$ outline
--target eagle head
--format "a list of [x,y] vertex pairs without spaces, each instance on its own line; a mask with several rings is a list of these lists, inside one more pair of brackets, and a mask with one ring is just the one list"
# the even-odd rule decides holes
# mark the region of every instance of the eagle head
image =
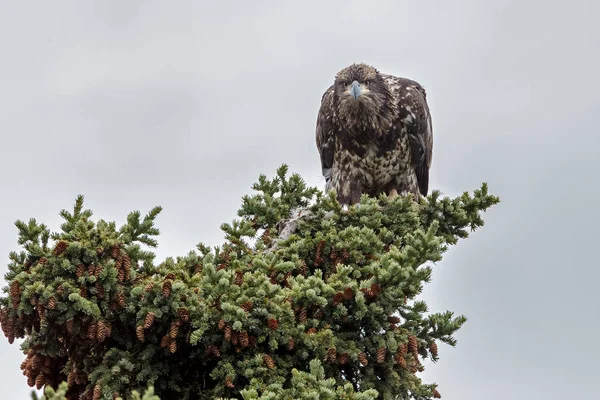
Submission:
[[390,105],[391,95],[381,75],[377,69],[369,65],[361,63],[359,64],[353,64],[343,69],[336,74],[334,84],[334,105],[337,110],[340,122],[348,128],[355,127],[372,127],[373,123],[381,119],[382,115],[388,111]]

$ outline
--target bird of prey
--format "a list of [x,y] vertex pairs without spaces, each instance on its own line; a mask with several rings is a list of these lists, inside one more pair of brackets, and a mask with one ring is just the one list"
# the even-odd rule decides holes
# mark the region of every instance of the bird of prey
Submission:
[[432,158],[433,135],[431,117],[424,88],[415,81],[382,73],[372,66],[361,63],[350,65],[337,73],[333,83],[323,94],[316,124],[316,142],[321,161],[322,173],[326,180],[326,191],[335,190],[338,200],[341,204],[350,205],[358,203],[362,194],[374,196],[384,193],[391,197],[412,193],[417,198],[421,195],[427,196],[429,181],[429,174]]

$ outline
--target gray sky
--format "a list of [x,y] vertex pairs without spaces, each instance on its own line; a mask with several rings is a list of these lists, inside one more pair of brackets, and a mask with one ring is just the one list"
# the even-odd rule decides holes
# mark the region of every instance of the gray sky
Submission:
[[[0,1],[0,184],[5,189],[0,198],[0,267],[5,273],[9,250],[17,249],[14,220],[34,217],[59,229],[58,210],[71,207],[77,194],[82,193],[97,217],[122,222],[129,211],[165,207],[157,222],[162,233],[157,257],[184,255],[200,241],[218,245],[222,238],[218,224],[232,220],[242,197],[261,172],[270,176],[284,162],[314,185],[323,185],[313,131],[321,96],[339,69],[353,62],[367,62],[386,72],[415,79],[427,88],[435,134],[431,186],[453,196],[487,182],[503,202],[485,215],[486,226],[452,250],[436,267],[425,295],[432,311],[452,310],[470,318],[458,334],[458,348],[440,347],[441,361],[427,364],[424,379],[437,382],[443,398],[471,400],[596,398],[600,346],[595,334],[600,329],[597,250],[598,138],[597,116],[600,109],[600,29],[594,26],[600,7],[592,1],[371,1],[252,1],[118,1],[8,2]],[[19,368],[23,354],[1,336],[0,386],[5,399],[26,399],[30,390]]]

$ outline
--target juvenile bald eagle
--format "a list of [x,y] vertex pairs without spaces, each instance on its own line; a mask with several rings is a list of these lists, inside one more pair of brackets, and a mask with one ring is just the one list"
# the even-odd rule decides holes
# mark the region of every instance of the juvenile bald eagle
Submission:
[[350,205],[359,202],[361,194],[376,196],[384,192],[390,197],[408,193],[427,195],[432,154],[433,136],[431,118],[425,91],[419,83],[408,79],[380,73],[376,68],[365,64],[353,64],[338,72],[332,85],[327,89],[322,97],[316,125],[316,141],[321,160],[322,172],[326,180],[326,191],[335,190],[340,203]]

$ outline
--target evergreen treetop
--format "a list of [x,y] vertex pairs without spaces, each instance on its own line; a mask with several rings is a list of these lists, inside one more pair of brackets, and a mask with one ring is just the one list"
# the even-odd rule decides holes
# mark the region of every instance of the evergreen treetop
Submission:
[[[436,383],[424,383],[418,376],[426,359],[439,360],[438,343],[457,344],[453,335],[467,319],[450,311],[431,313],[419,294],[432,275],[432,263],[440,261],[447,248],[484,224],[480,214],[499,201],[483,184],[480,189],[451,199],[436,191],[416,202],[412,197],[362,197],[360,204],[344,210],[333,196],[307,186],[298,174],[290,174],[284,164],[272,180],[261,174],[252,195],[244,196],[237,220],[221,225],[226,240],[219,246],[198,245],[196,250],[156,265],[151,248],[157,246],[156,218],[162,208],[156,207],[144,216],[132,211],[119,229],[114,222],[94,221],[92,212],[83,208],[83,196],[78,197],[72,212],[61,211],[64,222],[55,234],[34,219],[16,222],[22,252],[11,252],[3,296],[0,300],[0,324],[10,344],[17,338],[25,338],[22,348],[26,357],[21,367],[30,386],[46,387],[46,399],[111,399],[116,398],[149,399],[428,399],[440,397]],[[292,230],[282,234],[290,224],[290,216],[299,214]]]

